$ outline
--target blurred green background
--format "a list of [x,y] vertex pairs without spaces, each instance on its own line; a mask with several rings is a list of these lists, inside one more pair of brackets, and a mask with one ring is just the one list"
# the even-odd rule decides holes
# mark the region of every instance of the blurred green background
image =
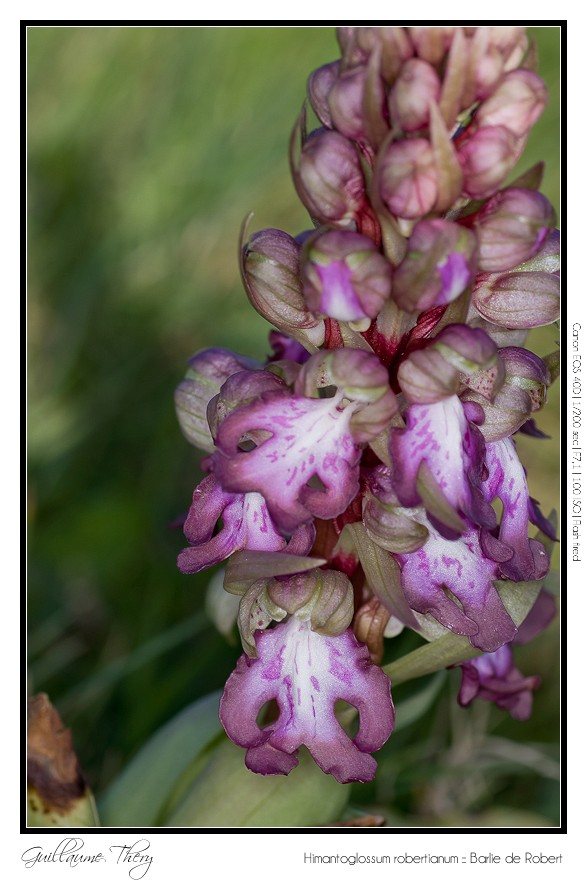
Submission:
[[[202,608],[209,575],[181,576],[174,565],[184,537],[172,523],[187,510],[199,474],[199,454],[180,436],[172,396],[190,354],[212,344],[261,358],[267,351],[267,324],[252,310],[241,288],[237,259],[238,230],[246,212],[255,211],[251,230],[275,225],[294,234],[310,225],[290,180],[286,145],[312,69],[339,56],[333,27],[33,27],[28,30],[29,335],[29,646],[31,692],[46,691],[73,732],[76,748],[93,787],[98,794],[154,729],[192,700],[222,686],[240,651],[215,632]],[[356,787],[356,806],[382,808],[393,825],[528,825],[557,823],[558,648],[556,627],[520,655],[522,671],[543,676],[531,722],[516,723],[484,704],[465,712],[452,702],[459,681],[451,676],[425,715],[379,752],[380,773],[375,786]],[[548,161],[543,191],[558,208],[559,28],[532,28],[539,47],[540,72],[550,88],[550,105],[533,132],[522,166]],[[554,389],[539,424],[552,440],[522,440],[520,447],[532,491],[547,512],[558,505],[558,406]],[[556,327],[534,332],[531,344],[541,356],[555,349]],[[488,751],[485,729],[501,748]]]

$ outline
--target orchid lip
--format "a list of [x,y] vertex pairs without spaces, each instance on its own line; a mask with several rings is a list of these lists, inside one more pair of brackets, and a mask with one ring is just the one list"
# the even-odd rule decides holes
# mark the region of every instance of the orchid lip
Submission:
[[[394,717],[389,681],[382,671],[370,662],[368,648],[358,642],[350,629],[335,637],[321,635],[311,630],[309,623],[293,617],[271,630],[255,634],[259,657],[252,660],[243,655],[228,681],[220,705],[220,718],[230,738],[238,745],[248,748],[246,763],[255,772],[266,774],[286,774],[297,765],[297,750],[304,744],[321,768],[341,782],[367,781],[373,778],[377,766],[370,754],[384,744],[393,729]],[[351,740],[334,715],[334,702],[341,698],[358,709],[360,718],[359,730]],[[260,709],[274,698],[280,711],[277,720],[261,727],[256,722]]]

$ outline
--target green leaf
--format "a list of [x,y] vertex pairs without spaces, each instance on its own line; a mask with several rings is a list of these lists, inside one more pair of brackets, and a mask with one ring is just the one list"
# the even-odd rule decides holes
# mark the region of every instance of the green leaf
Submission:
[[300,764],[287,776],[264,776],[250,772],[244,765],[244,750],[225,740],[211,753],[204,768],[194,782],[189,792],[176,810],[164,822],[164,826],[201,828],[214,827],[235,827],[260,828],[317,826],[340,819],[350,795],[350,785],[343,785],[321,771],[305,750],[300,750]]
[[116,827],[129,826],[149,826],[156,825],[172,791],[177,791],[177,783],[187,770],[191,770],[195,760],[222,731],[218,715],[220,692],[218,691],[199,700],[185,709],[154,734],[117,778],[100,801],[100,815],[104,826]]
[[396,717],[396,721],[394,729],[394,734],[402,729],[411,725],[427,712],[438,695],[446,679],[446,670],[437,673],[424,688],[404,701],[395,704]]

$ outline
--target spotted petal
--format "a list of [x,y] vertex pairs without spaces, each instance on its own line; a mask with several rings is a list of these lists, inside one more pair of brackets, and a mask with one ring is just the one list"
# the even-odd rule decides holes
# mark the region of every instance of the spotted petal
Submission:
[[[280,531],[290,532],[314,516],[323,519],[333,518],[343,512],[358,492],[359,484],[358,462],[361,451],[354,441],[349,426],[353,405],[340,409],[341,394],[332,399],[314,399],[278,392],[265,394],[258,400],[233,412],[221,425],[217,437],[217,451],[214,457],[215,471],[222,486],[225,490],[244,492],[257,491],[265,498],[271,517]],[[239,441],[253,430],[269,432],[272,436],[261,441],[254,450],[239,451]]]
[[483,440],[477,427],[467,419],[467,413],[458,397],[454,395],[430,404],[412,404],[406,412],[407,429],[392,429],[391,452],[393,464],[393,484],[402,506],[411,507],[424,503],[432,521],[445,535],[454,537],[465,530],[464,516],[473,522],[488,527],[495,526],[495,514],[484,498],[481,489],[481,473],[483,462]]
[[[194,491],[193,500],[184,527],[184,533],[192,545],[181,552],[178,558],[178,567],[184,573],[196,573],[227,558],[234,552],[241,549],[277,551],[285,548],[287,541],[276,529],[269,515],[265,501],[259,493],[238,494],[226,492],[222,489],[213,475],[208,475]],[[223,525],[219,532],[214,535],[214,529],[217,521],[222,516]]]
[[515,666],[511,646],[505,645],[492,653],[486,654],[461,664],[462,674],[462,681],[458,699],[459,705],[468,706],[476,697],[495,703],[497,707],[509,712],[514,719],[527,720],[530,716],[532,708],[532,691],[540,685],[540,678],[536,676],[525,677]]
[[[394,726],[394,714],[389,681],[380,668],[370,662],[368,648],[357,641],[350,629],[335,637],[321,635],[312,631],[309,624],[292,617],[287,622],[256,636],[258,656],[255,660],[241,655],[236,669],[229,678],[220,705],[220,718],[230,739],[238,745],[248,748],[246,763],[251,770],[264,774],[286,774],[297,765],[297,749],[305,744],[321,769],[341,782],[367,781],[375,777],[376,763],[369,753],[377,750],[386,742]],[[339,698],[358,708],[361,726],[352,740],[346,733],[334,715],[334,704]],[[257,723],[258,712],[269,700],[277,700],[280,716],[271,724],[261,728]]]
[[529,495],[524,469],[518,457],[514,442],[509,437],[486,445],[486,462],[489,475],[483,486],[488,500],[501,499],[503,508],[498,538],[483,531],[482,540],[486,552],[501,562],[500,569],[504,577],[517,581],[540,579],[547,574],[549,566],[549,556],[540,541],[528,538],[529,521],[536,519],[536,509]]
[[478,537],[478,530],[472,527],[457,540],[447,540],[423,517],[429,532],[428,540],[421,548],[407,555],[397,555],[402,570],[401,577],[403,589],[410,607],[423,614],[430,614],[451,631],[469,636],[472,645],[491,652],[512,639],[516,633],[516,628],[505,608],[493,583],[498,577],[498,566],[482,552]]

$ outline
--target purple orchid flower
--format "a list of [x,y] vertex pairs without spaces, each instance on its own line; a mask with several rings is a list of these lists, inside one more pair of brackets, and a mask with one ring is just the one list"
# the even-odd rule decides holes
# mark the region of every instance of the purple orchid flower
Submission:
[[420,548],[409,554],[395,555],[401,565],[402,586],[410,607],[424,614],[430,614],[444,626],[455,633],[467,635],[474,646],[492,652],[516,636],[516,627],[506,610],[494,585],[498,575],[498,565],[483,553],[479,541],[479,531],[473,526],[457,540],[447,540],[422,515],[418,520],[428,528],[428,539]]
[[520,720],[527,720],[531,714],[533,697],[532,693],[540,684],[541,679],[537,676],[526,677],[515,667],[512,650],[509,645],[505,645],[490,654],[486,654],[461,664],[462,680],[458,699],[459,705],[467,707],[476,697],[494,703],[497,707],[510,713],[513,718]]
[[[284,393],[267,393],[257,401],[234,412],[220,425],[214,459],[216,475],[224,489],[240,492],[258,491],[264,496],[271,516],[279,530],[290,532],[314,517],[325,519],[332,518],[344,511],[358,492],[360,449],[354,441],[349,425],[355,405],[342,406],[342,392],[329,399],[313,399]],[[239,451],[241,437],[253,430],[266,431],[272,435],[250,451]]]
[[[394,711],[388,677],[370,661],[367,647],[358,642],[349,628],[339,636],[324,636],[312,630],[307,622],[293,617],[273,629],[255,634],[258,658],[240,657],[236,669],[228,679],[220,705],[220,718],[227,733],[233,742],[248,749],[245,762],[252,771],[264,774],[288,774],[297,764],[297,751],[302,744],[307,747],[318,765],[340,782],[369,781],[374,777],[377,764],[369,753],[381,748],[390,735],[394,724]],[[360,714],[360,729],[351,740],[334,715],[334,703],[341,698],[357,708]],[[258,713],[269,700],[276,700],[279,708],[278,720],[262,727],[257,724]]]
[[500,563],[500,570],[504,577],[518,581],[540,579],[548,572],[549,558],[544,546],[539,541],[527,538],[530,518],[538,519],[537,505],[530,499],[524,469],[520,462],[512,439],[503,439],[486,445],[486,462],[488,470],[488,479],[482,484],[488,501],[498,498],[503,502],[503,511],[497,539],[490,531],[482,531],[481,542],[485,553]]
[[431,522],[445,535],[453,538],[466,529],[461,517],[466,517],[476,524],[490,528],[495,525],[495,514],[485,499],[482,490],[482,475],[484,444],[481,434],[468,417],[477,415],[455,395],[424,405],[412,404],[406,412],[407,429],[393,429],[391,439],[391,450],[394,488],[402,505],[412,507],[425,503]]
[[[179,570],[187,574],[196,573],[226,559],[236,551],[241,549],[275,551],[285,550],[300,555],[308,554],[316,534],[312,525],[301,525],[294,533],[289,542],[278,532],[270,516],[264,498],[258,493],[237,494],[224,491],[213,475],[208,475],[195,489],[192,503],[184,525],[185,536],[192,545],[181,552],[178,558]],[[224,524],[220,531],[214,535],[214,527],[221,516]]]

